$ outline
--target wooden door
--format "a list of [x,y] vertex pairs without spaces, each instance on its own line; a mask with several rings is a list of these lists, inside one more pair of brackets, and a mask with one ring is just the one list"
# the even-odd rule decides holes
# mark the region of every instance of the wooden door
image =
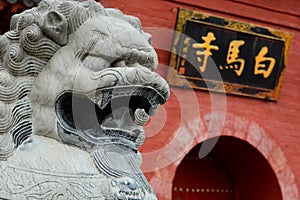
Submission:
[[213,152],[204,158],[200,159],[198,155],[200,146],[197,146],[186,156],[177,169],[175,178],[173,182],[173,192],[172,199],[175,200],[230,200],[234,199],[234,187],[232,183],[230,175],[226,168]]

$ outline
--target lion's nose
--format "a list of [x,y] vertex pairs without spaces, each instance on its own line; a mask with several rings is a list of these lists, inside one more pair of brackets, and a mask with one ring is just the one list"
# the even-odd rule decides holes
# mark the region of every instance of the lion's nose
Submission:
[[142,50],[132,49],[127,52],[123,53],[118,53],[121,55],[113,61],[111,65],[113,67],[118,67],[135,66],[139,65],[150,69],[153,70],[157,67],[157,57],[154,51],[148,50],[150,49]]
[[149,64],[153,64],[155,62],[155,58],[154,57],[151,53],[140,50],[134,49],[132,49],[127,53],[123,55],[125,60],[126,64],[130,64],[139,63],[141,65]]

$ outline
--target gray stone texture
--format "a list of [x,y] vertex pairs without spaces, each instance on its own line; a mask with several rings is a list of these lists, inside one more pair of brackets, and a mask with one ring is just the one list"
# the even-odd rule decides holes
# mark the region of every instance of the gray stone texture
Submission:
[[0,185],[0,198],[11,199],[115,199],[122,200],[137,199],[156,199],[155,194],[140,169],[141,155],[138,150],[146,138],[143,125],[169,97],[169,87],[165,80],[154,71],[158,64],[157,55],[151,45],[151,35],[143,32],[139,19],[132,16],[127,16],[115,9],[106,9],[100,4],[92,0],[82,1],[44,0],[36,7],[12,17],[10,31],[0,36]]

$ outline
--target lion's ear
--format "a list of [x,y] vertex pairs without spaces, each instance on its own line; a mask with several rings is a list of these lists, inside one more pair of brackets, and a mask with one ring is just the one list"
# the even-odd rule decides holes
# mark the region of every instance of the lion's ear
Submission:
[[68,29],[68,25],[67,21],[65,17],[59,13],[55,11],[49,11],[44,16],[40,25],[42,30],[46,36],[53,40],[60,45],[66,45],[68,39],[68,35],[67,31]]

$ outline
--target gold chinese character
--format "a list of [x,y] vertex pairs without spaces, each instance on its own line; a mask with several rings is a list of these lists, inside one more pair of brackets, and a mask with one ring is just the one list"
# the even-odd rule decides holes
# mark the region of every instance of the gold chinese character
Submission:
[[184,43],[186,46],[190,46],[190,39],[192,39],[188,37],[184,39]]
[[188,37],[184,39],[184,46],[186,47],[183,47],[182,51],[183,53],[187,53],[190,45],[190,39],[192,39]]
[[[254,73],[255,75],[262,74],[265,79],[269,77],[275,65],[275,59],[270,57],[264,57],[268,52],[268,47],[264,46],[260,51],[258,54],[255,58],[256,64],[255,62]],[[267,64],[269,64],[268,67],[265,63],[261,63],[266,61],[270,62]]]
[[188,51],[188,47],[184,47],[182,50],[183,53],[187,53]]
[[215,50],[218,51],[219,49],[219,47],[214,45],[210,45],[210,43],[216,39],[214,35],[214,33],[210,32],[206,35],[208,36],[203,36],[202,39],[206,42],[202,43],[196,43],[192,45],[193,48],[198,49],[203,49],[201,52],[200,50],[196,51],[197,59],[197,61],[203,64],[199,67],[200,71],[201,72],[205,72],[207,64],[208,57],[212,55],[211,50]]
[[182,60],[181,61],[181,65],[182,67],[185,66],[186,62],[184,59]]
[[[190,39],[192,39],[188,37],[184,39],[184,47],[182,49],[183,54],[182,54],[181,58],[182,57],[181,63],[181,67],[184,67],[186,63],[187,54],[189,49],[190,43]],[[182,73],[184,68],[180,68],[179,72]]]
[[[233,69],[237,76],[241,76],[242,73],[244,69],[245,61],[243,58],[239,58],[239,50],[240,46],[244,45],[246,43],[242,40],[234,40],[230,42],[228,51],[226,61],[229,66],[225,66],[225,69]],[[223,66],[220,66],[221,71],[222,70],[224,69]]]

